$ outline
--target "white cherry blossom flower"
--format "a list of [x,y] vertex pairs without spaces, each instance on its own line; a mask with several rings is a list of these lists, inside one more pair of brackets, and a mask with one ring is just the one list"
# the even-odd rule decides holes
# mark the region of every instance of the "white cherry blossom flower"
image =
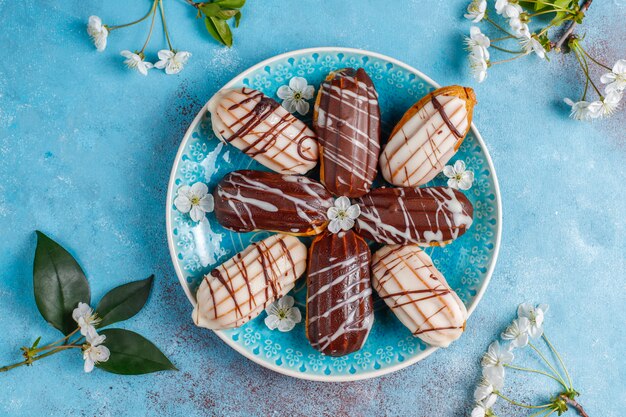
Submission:
[[547,311],[549,306],[545,304],[541,304],[535,307],[528,303],[524,303],[519,305],[518,310],[518,318],[524,317],[529,320],[529,325],[528,334],[532,339],[536,339],[542,336],[543,332],[543,326],[544,316]]
[[103,25],[101,19],[97,16],[90,16],[88,22],[87,31],[93,42],[96,47],[97,51],[101,52],[104,51],[107,45],[107,40],[109,32],[106,26],[107,25]]
[[529,319],[525,317],[521,317],[514,320],[501,335],[502,339],[511,341],[510,344],[513,348],[518,348],[526,346],[528,343],[529,337],[528,333],[530,325]]
[[181,51],[177,52],[170,50],[159,50],[158,55],[159,61],[154,64],[154,67],[158,69],[165,69],[165,73],[169,75],[176,74],[180,72],[191,56],[191,52]]
[[504,365],[509,363],[514,359],[514,355],[510,350],[503,346],[497,341],[495,341],[490,344],[487,351],[482,357],[481,364],[483,367],[483,374],[493,381],[499,380],[503,380],[505,372],[504,369]]
[[487,75],[487,70],[489,66],[488,59],[485,55],[485,51],[482,49],[476,49],[469,54],[470,65],[470,69],[473,77],[480,83],[484,81]]
[[207,212],[212,212],[214,208],[214,203],[213,196],[209,194],[207,185],[201,182],[197,182],[191,186],[183,186],[179,188],[177,197],[174,201],[174,204],[177,210],[182,213],[189,213],[192,220],[196,222],[200,222],[204,219]]
[[355,221],[361,213],[360,207],[356,204],[351,205],[349,198],[343,196],[336,199],[333,207],[330,207],[327,212],[327,216],[330,221],[328,225],[328,230],[332,233],[337,233],[342,230],[346,231],[351,229],[354,225]]
[[542,59],[546,59],[546,52],[543,46],[535,35],[525,35],[521,37],[520,36],[519,41],[523,49],[526,54],[530,54],[533,52]]
[[530,30],[527,24],[523,22],[518,18],[510,18],[509,21],[509,25],[513,34],[519,38],[527,37],[531,36]]
[[620,59],[614,65],[611,72],[603,74],[600,79],[603,84],[607,84],[605,88],[605,91],[607,94],[611,92],[623,92],[626,87],[626,59]]
[[125,59],[124,63],[128,68],[132,69],[136,69],[142,75],[146,76],[149,69],[153,68],[153,64],[144,60],[144,56],[143,53],[138,54],[132,52],[128,50],[123,50],[120,54],[127,59]]
[[506,18],[517,18],[523,11],[522,7],[516,2],[512,2],[509,0],[496,0],[495,6],[496,12]]
[[294,77],[289,80],[289,85],[284,85],[279,88],[276,94],[279,98],[283,100],[281,104],[287,110],[292,113],[297,112],[302,115],[304,115],[308,113],[310,106],[306,100],[313,98],[314,92],[314,87],[308,84],[306,79],[301,77]]
[[477,402],[474,408],[471,413],[471,417],[487,417],[494,416],[493,412],[491,409],[495,403],[497,396],[489,396],[486,400]]
[[615,113],[620,106],[620,102],[623,96],[623,93],[618,91],[611,91],[605,94],[603,99],[595,103],[600,103],[600,109],[598,117],[602,118],[609,117]]
[[266,309],[267,316],[264,321],[267,327],[272,330],[277,329],[282,332],[287,332],[292,330],[296,324],[302,321],[301,313],[298,307],[294,306],[294,298],[290,296],[284,296],[270,305]]
[[480,28],[476,26],[472,26],[470,29],[470,37],[465,37],[465,42],[469,51],[473,53],[479,50],[487,61],[489,58],[489,53],[488,49],[490,46],[490,39],[486,35],[481,32]]
[[599,117],[600,111],[601,111],[602,103],[598,101],[594,102],[581,101],[575,102],[568,98],[564,98],[564,102],[571,107],[570,117],[576,120],[591,120]]
[[463,16],[475,23],[480,22],[484,17],[486,13],[487,1],[485,0],[472,0],[472,2],[467,6],[467,13]]
[[98,335],[94,329],[86,334],[86,338],[87,344],[83,351],[84,367],[84,371],[88,373],[91,372],[96,364],[108,361],[110,356],[110,352],[108,348],[102,344],[107,337],[104,335]]
[[78,324],[80,328],[80,332],[83,336],[87,336],[90,331],[96,331],[94,326],[98,324],[100,320],[89,305],[85,303],[79,302],[78,306],[74,309],[72,313],[72,317]]
[[501,390],[503,386],[503,379],[498,378],[494,378],[486,374],[483,369],[483,375],[480,382],[476,388],[474,392],[474,397],[475,401],[479,402],[488,399],[493,396],[496,396],[495,392]]
[[474,172],[466,169],[465,161],[461,160],[457,160],[454,165],[446,165],[443,170],[444,175],[449,178],[447,182],[447,185],[452,188],[463,190],[469,190],[472,186],[474,179]]

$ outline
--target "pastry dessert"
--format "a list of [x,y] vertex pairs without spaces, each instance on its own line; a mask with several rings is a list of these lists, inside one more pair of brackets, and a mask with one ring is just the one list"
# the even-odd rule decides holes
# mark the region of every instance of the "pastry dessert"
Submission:
[[424,97],[407,111],[394,129],[380,157],[380,169],[385,180],[394,185],[404,187],[418,186],[426,183],[434,178],[456,152],[470,129],[473,111],[476,101],[473,89],[459,86],[450,86],[437,89]]
[[197,304],[192,314],[192,318],[197,326],[212,329],[224,329],[238,327],[257,316],[271,303],[284,295],[293,288],[295,281],[305,272],[307,252],[305,245],[292,236],[278,234],[269,237],[259,242],[250,244],[247,248],[205,276],[196,294]]
[[416,244],[424,246],[442,246],[464,234],[472,223],[473,209],[472,205],[465,195],[459,191],[448,187],[429,187],[425,188],[378,188],[357,200],[361,210],[361,214],[356,222],[357,231],[363,236],[380,243],[393,244]]
[[270,169],[283,174],[304,174],[316,165],[318,158],[318,148],[314,132],[275,101],[257,90],[241,87],[236,89],[222,90],[212,97],[207,106],[211,114],[211,120],[214,132],[219,139],[236,147]]
[[374,254],[372,261],[373,287],[398,318],[413,334],[432,346],[446,347],[463,333],[468,313],[463,303],[449,286],[441,273],[434,267],[431,259],[419,246],[413,245],[402,246],[398,245],[389,245],[382,248]]
[[276,231],[296,235],[314,235],[320,233],[328,222],[326,212],[333,204],[333,198],[323,185],[316,181],[303,176],[283,175],[275,173],[248,170],[230,172],[223,178],[213,192],[215,204],[215,214],[220,224],[226,228],[238,232],[249,232],[255,230],[263,230]]
[[316,99],[313,122],[318,138],[321,162],[320,179],[332,194],[339,196],[358,197],[368,192],[377,173],[377,165],[380,149],[380,112],[378,102],[378,95],[370,78],[363,69],[344,68],[331,73],[321,85]]
[[310,248],[307,286],[306,333],[312,347],[327,355],[334,356],[342,356],[358,350],[362,347],[368,335],[374,320],[370,281],[370,251],[365,241],[351,230],[335,234],[327,232],[315,238]]

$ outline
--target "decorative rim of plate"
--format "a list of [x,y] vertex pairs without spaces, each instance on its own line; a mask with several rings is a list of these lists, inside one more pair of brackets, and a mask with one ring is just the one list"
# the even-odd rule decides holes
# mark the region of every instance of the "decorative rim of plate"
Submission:
[[[377,377],[394,372],[412,365],[422,360],[439,348],[430,346],[417,355],[397,364],[378,370],[351,375],[315,375],[297,372],[280,367],[251,354],[218,329],[213,332],[228,345],[243,356],[264,367],[279,373],[299,379],[327,382],[338,382],[353,381]],[[310,54],[324,52],[339,53],[343,52],[360,54],[384,60],[415,74],[435,87],[440,88],[439,84],[415,68],[394,58],[378,53],[356,48],[338,47],[316,47],[290,51],[266,59],[250,67],[237,75],[224,85],[219,91],[229,88],[243,79],[246,75],[275,61],[303,54]],[[207,110],[208,100],[191,123],[181,141],[171,170],[165,206],[166,214],[166,228],[168,247],[174,268],[182,288],[192,305],[195,306],[195,299],[188,287],[183,273],[177,261],[171,225],[171,213],[169,209],[177,170],[186,146],[193,132]],[[498,258],[501,240],[502,226],[502,209],[499,185],[496,172],[489,152],[481,135],[472,121],[471,130],[484,152],[488,166],[492,174],[497,212],[497,221],[495,241],[493,255],[484,279],[480,288],[467,310],[469,318],[481,300],[489,284]]]

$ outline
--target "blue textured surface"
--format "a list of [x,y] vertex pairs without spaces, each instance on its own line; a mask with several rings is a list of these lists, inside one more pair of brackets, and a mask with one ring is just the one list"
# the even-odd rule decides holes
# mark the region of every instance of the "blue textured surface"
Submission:
[[[486,83],[476,87],[479,104],[474,117],[490,149],[500,181],[504,211],[504,231],[500,258],[486,296],[468,323],[467,333],[454,345],[405,370],[373,380],[336,384],[305,382],[279,375],[245,360],[210,333],[192,327],[188,304],[171,267],[165,236],[164,206],[169,168],[186,127],[213,92],[240,71],[265,58],[293,49],[324,45],[358,47],[384,53],[413,65],[443,84],[473,83],[467,76],[460,38],[470,27],[461,17],[466,1],[412,2],[396,8],[377,1],[347,2],[250,2],[235,37],[236,46],[230,50],[215,45],[184,1],[165,0],[175,46],[195,54],[180,76],[170,77],[155,71],[145,78],[125,70],[116,51],[141,47],[145,26],[115,33],[104,54],[95,53],[84,31],[89,14],[101,15],[105,21],[115,23],[143,14],[149,3],[117,0],[92,4],[76,0],[59,3],[0,1],[0,42],[4,56],[0,63],[0,294],[0,363],[19,360],[19,347],[40,335],[49,341],[57,336],[40,318],[33,301],[31,273],[37,227],[72,249],[88,274],[96,300],[115,285],[157,273],[155,291],[146,309],[126,324],[158,344],[182,371],[135,377],[120,377],[98,372],[84,376],[79,355],[62,354],[0,376],[0,415],[169,415],[173,416],[218,415],[384,415],[457,416],[469,414],[472,390],[479,374],[478,356],[512,318],[517,304],[525,299],[550,303],[547,330],[563,354],[590,416],[622,417],[626,408],[626,367],[623,356],[626,334],[624,330],[626,229],[624,188],[626,148],[624,111],[604,123],[583,124],[568,120],[560,98],[577,94],[581,86],[572,57],[555,57],[550,64],[531,59],[492,70]],[[624,1],[594,2],[585,23],[590,50],[611,64],[624,55]],[[531,401],[558,387],[544,380],[511,373],[505,390],[518,399]],[[518,409],[500,408],[500,415],[528,415]],[[150,50],[161,49],[162,40],[159,34]]]

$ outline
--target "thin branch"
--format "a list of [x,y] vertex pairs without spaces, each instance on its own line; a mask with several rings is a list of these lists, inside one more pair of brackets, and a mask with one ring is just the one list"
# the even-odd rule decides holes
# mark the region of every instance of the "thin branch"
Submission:
[[[572,34],[577,24],[574,20],[572,20],[566,30],[554,45],[554,49],[560,50],[563,45],[569,38]],[[580,12],[585,13],[589,8],[593,0],[584,0],[580,8]]]
[[584,409],[580,403],[579,403],[574,399],[572,399],[565,395],[561,394],[559,397],[565,402],[569,405],[576,409],[580,416],[585,417],[589,417],[589,416]]

